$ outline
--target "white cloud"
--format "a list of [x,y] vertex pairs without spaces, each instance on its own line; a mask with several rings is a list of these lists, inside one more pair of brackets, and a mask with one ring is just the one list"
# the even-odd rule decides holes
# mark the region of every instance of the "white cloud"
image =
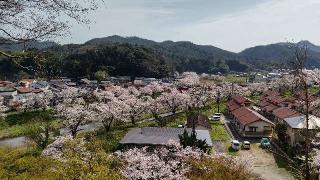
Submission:
[[192,41],[203,44],[213,44],[226,49],[236,51],[240,51],[247,47],[263,44],[272,43],[289,39],[300,40],[307,39],[313,42],[320,42],[319,30],[320,26],[320,1],[314,0],[306,0],[302,1],[298,0],[274,0],[269,2],[261,4],[250,10],[224,16],[217,19],[207,19],[199,23],[184,27],[185,30],[181,31],[179,38],[189,37]]

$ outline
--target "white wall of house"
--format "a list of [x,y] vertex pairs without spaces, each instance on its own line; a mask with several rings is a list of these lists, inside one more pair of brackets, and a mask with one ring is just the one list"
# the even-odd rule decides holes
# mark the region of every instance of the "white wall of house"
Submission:
[[16,96],[17,95],[17,91],[14,91],[10,92],[0,92],[0,96]]
[[256,132],[263,132],[264,130],[268,130],[264,127],[269,127],[271,131],[272,126],[271,124],[266,122],[262,120],[258,121],[257,121],[250,124],[247,124],[245,127],[245,131],[250,131],[250,127],[257,127],[256,130]]
[[299,129],[294,129],[290,127],[287,127],[287,134],[290,138],[289,140],[289,144],[292,146],[294,146],[300,142],[303,142],[304,140],[303,136],[300,135]]
[[23,94],[18,94],[15,96],[15,100],[17,101],[26,102],[28,98],[30,98],[32,95],[32,93],[27,93]]

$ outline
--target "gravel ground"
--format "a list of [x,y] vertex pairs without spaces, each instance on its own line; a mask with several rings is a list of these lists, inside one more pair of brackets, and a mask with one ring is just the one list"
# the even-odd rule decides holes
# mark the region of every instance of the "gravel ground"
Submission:
[[277,164],[275,159],[272,153],[270,153],[256,146],[252,146],[251,150],[242,150],[238,153],[242,156],[247,156],[252,155],[253,157],[253,172],[261,177],[262,179],[267,180],[294,180],[293,176],[284,168],[280,168]]

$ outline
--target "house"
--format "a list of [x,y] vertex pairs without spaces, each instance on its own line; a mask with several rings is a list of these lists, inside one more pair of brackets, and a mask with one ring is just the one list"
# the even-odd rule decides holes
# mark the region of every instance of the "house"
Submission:
[[23,79],[19,81],[19,84],[23,87],[29,88],[31,85],[32,84],[38,82],[34,79]]
[[234,97],[233,95],[232,100],[238,104],[238,105],[243,106],[250,107],[253,103],[252,101],[242,96],[238,95],[235,96]]
[[0,96],[4,96],[2,97],[8,96],[13,97],[17,95],[17,90],[13,88],[5,87],[0,87]]
[[211,125],[207,116],[200,114],[193,114],[188,116],[187,121],[186,127],[189,128],[193,128],[193,124],[195,129],[204,130],[211,130]]
[[280,107],[272,111],[272,115],[274,116],[274,120],[275,122],[279,122],[282,123],[285,118],[300,116],[301,114],[298,112],[287,107]]
[[13,88],[14,87],[14,83],[13,83],[9,81],[0,81],[0,87],[9,87]]
[[16,88],[16,89],[18,93],[16,96],[16,100],[19,101],[23,102],[27,101],[27,99],[31,96],[33,95],[31,94],[35,94],[43,92],[41,89],[32,89],[24,87],[20,87]]
[[[294,146],[298,144],[302,144],[304,143],[304,139],[300,132],[301,132],[301,129],[303,129],[307,127],[306,124],[306,116],[297,116],[293,117],[289,117],[284,119],[284,123],[286,124],[287,128],[286,132],[288,136],[288,141],[291,146]],[[314,130],[320,128],[320,118],[316,117],[317,116],[310,115],[309,118],[309,128],[307,129]]]
[[49,89],[49,83],[45,81],[37,81],[39,82],[32,83],[30,86],[31,89],[34,89],[47,90]]
[[257,112],[247,107],[242,107],[238,109],[237,109],[232,112],[233,116],[233,122],[237,128],[238,131],[242,136],[247,137],[271,137],[272,135],[275,124]]
[[[180,143],[179,135],[183,134],[184,130],[183,128],[166,128],[148,127],[144,127],[142,128],[132,128],[120,142],[120,144],[127,145],[136,145],[140,146],[147,145],[158,145],[162,146],[164,145],[168,145],[170,141],[174,141]],[[197,139],[202,140],[206,140],[207,145],[212,148],[212,143],[210,135],[208,130],[195,130],[196,132]],[[192,129],[188,128],[187,127],[187,132],[190,133],[192,132]]]

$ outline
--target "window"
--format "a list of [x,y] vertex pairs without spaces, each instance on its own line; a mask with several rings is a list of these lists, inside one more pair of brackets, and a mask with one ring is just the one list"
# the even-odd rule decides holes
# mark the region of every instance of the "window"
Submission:
[[256,132],[258,127],[249,126],[249,131],[252,132]]

